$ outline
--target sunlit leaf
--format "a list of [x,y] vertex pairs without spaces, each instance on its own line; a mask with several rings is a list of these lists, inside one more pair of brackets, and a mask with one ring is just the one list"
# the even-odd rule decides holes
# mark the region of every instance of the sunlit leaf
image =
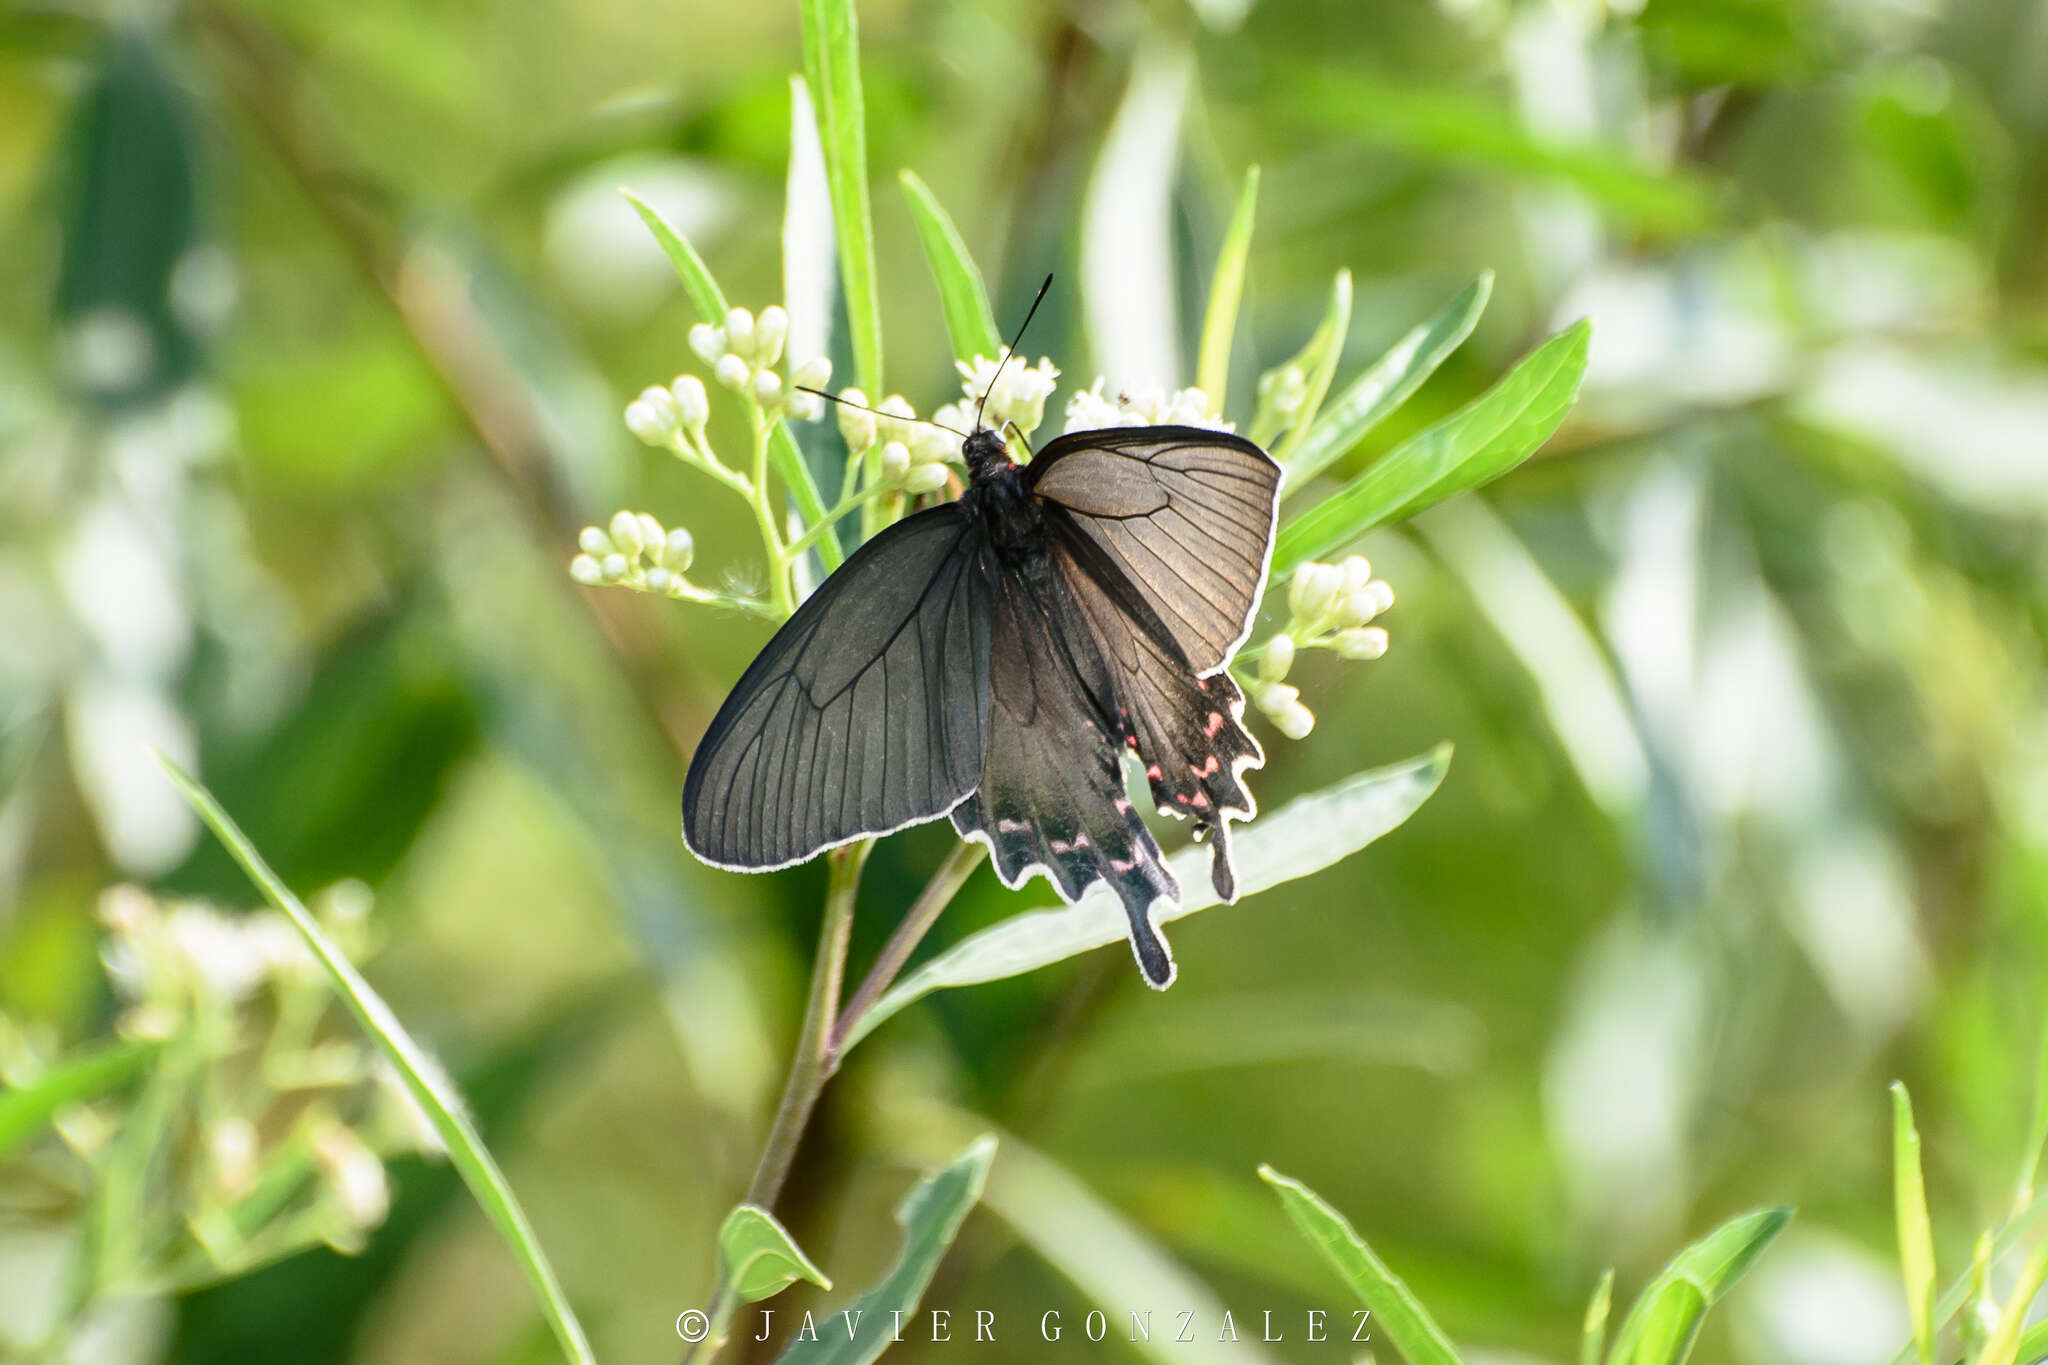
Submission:
[[940,293],[943,310],[956,357],[970,361],[977,355],[997,357],[1003,343],[994,319],[984,281],[954,223],[927,186],[913,171],[903,170],[900,177],[924,251]]
[[[1234,837],[1240,896],[1247,897],[1331,865],[1401,825],[1435,790],[1448,766],[1451,750],[1447,744],[1426,755],[1357,775],[1249,823]],[[1018,914],[967,938],[900,980],[857,1025],[846,1044],[848,1048],[907,1005],[937,990],[972,985],[1022,974],[1102,946],[1125,941],[1127,919],[1113,893],[1099,885],[1075,905]],[[1209,876],[1209,848],[1191,844],[1168,860],[1183,890],[1180,905],[1161,908],[1158,918],[1162,926],[1218,904]]]
[[1341,357],[1350,322],[1353,291],[1350,270],[1337,271],[1325,315],[1307,345],[1294,361],[1306,374],[1306,387],[1299,408],[1287,419],[1287,435],[1271,453],[1284,468],[1289,465],[1315,423]]
[[170,760],[159,758],[170,777],[269,902],[294,924],[352,1015],[397,1072],[412,1098],[430,1121],[475,1199],[515,1256],[533,1288],[540,1307],[565,1356],[579,1365],[594,1365],[594,1357],[582,1329],[508,1181],[469,1118],[464,1103],[443,1070],[417,1042],[292,891],[280,879],[207,790]]
[[1469,336],[1487,306],[1494,278],[1491,270],[1481,274],[1428,321],[1411,330],[1331,401],[1287,462],[1288,491],[1295,492],[1352,449],[1377,424],[1401,406]]
[[1323,502],[1287,523],[1277,539],[1271,571],[1276,579],[1300,563],[1337,550],[1378,525],[1400,520],[1460,491],[1482,485],[1528,458],[1552,436],[1574,403],[1587,360],[1591,324],[1583,320],[1539,346],[1495,386],[1466,407],[1387,454]]
[[906,1317],[916,1310],[937,1268],[965,1218],[980,1197],[997,1146],[994,1137],[984,1136],[972,1144],[953,1164],[923,1181],[898,1205],[894,1215],[903,1232],[903,1249],[889,1273],[845,1310],[820,1317],[818,1339],[796,1341],[778,1358],[783,1365],[865,1365],[879,1357],[892,1341],[894,1313]]
[[1224,412],[1231,356],[1253,230],[1259,182],[1259,166],[1248,166],[1233,214],[1225,234],[1212,279],[1199,350],[1196,384],[1208,395],[1213,413]]
[[820,138],[825,154],[857,382],[870,396],[882,394],[882,329],[867,171],[866,130],[854,0],[801,0],[805,72],[817,113]]
[[718,1235],[720,1265],[724,1281],[741,1302],[755,1302],[772,1296],[801,1279],[829,1290],[832,1284],[802,1251],[779,1221],[768,1211],[756,1205],[743,1203],[735,1207],[724,1221]]
[[2037,1246],[2024,1264],[1974,1365],[2014,1365],[2019,1359],[2020,1339],[2032,1304],[2048,1277],[2048,1241]]
[[1617,1332],[1608,1365],[1678,1365],[1688,1358],[1707,1310],[1722,1298],[1791,1219],[1792,1210],[1772,1207],[1736,1217],[1681,1252],[1641,1293]]
[[1603,1353],[1612,1300],[1615,1272],[1610,1268],[1603,1273],[1589,1302],[1583,1318],[1580,1357],[1580,1365],[1600,1365]]
[[1259,1176],[1276,1191],[1288,1216],[1372,1314],[1375,1338],[1382,1332],[1411,1365],[1463,1365],[1455,1347],[1402,1279],[1386,1266],[1340,1213],[1300,1182],[1267,1166],[1260,1166]]
[[1936,1271],[1921,1159],[1921,1144],[1907,1090],[1902,1083],[1892,1083],[1893,1108],[1894,1203],[1902,1273],[1919,1365],[1933,1365],[1935,1345],[1932,1323]]

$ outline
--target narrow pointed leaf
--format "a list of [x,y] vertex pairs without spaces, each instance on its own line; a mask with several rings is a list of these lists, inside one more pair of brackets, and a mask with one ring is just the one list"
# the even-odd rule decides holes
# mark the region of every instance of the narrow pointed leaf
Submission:
[[1769,1208],[1736,1217],[1680,1253],[1641,1293],[1618,1331],[1607,1365],[1680,1365],[1688,1357],[1706,1313],[1735,1284],[1793,1216],[1789,1208]]
[[1936,1271],[1925,1192],[1920,1142],[1907,1089],[1896,1081],[1891,1088],[1893,1100],[1894,1198],[1902,1274],[1919,1365],[1933,1365],[1935,1354],[1933,1319]]
[[1307,386],[1300,407],[1289,421],[1287,435],[1273,451],[1273,457],[1284,467],[1289,465],[1315,422],[1331,385],[1348,333],[1353,297],[1352,279],[1349,270],[1340,270],[1335,277],[1325,315],[1311,339],[1295,362],[1303,367],[1307,375]]
[[1430,319],[1411,330],[1331,401],[1288,461],[1288,490],[1295,491],[1353,449],[1375,425],[1400,407],[1471,334],[1490,300],[1493,273],[1485,271]]
[[717,1238],[723,1279],[742,1302],[755,1302],[772,1296],[801,1279],[830,1290],[831,1281],[812,1263],[777,1219],[762,1207],[744,1203],[735,1207],[724,1221]]
[[825,154],[856,375],[862,388],[871,395],[882,394],[882,331],[867,170],[866,131],[854,0],[801,0],[805,73],[818,115],[819,135]]
[[1603,1275],[1588,1305],[1582,1324],[1581,1365],[1600,1365],[1605,1345],[1606,1332],[1610,1314],[1615,1273],[1610,1267]]
[[23,1086],[0,1093],[0,1157],[45,1127],[57,1112],[72,1104],[92,1099],[127,1081],[156,1055],[160,1046],[153,1042],[125,1042],[99,1048],[59,1062]]
[[1209,396],[1211,412],[1221,414],[1224,410],[1232,349],[1244,285],[1249,248],[1253,231],[1260,172],[1256,164],[1248,168],[1219,253],[1209,295],[1198,356],[1197,385]]
[[885,1278],[843,1311],[819,1315],[817,1340],[796,1340],[779,1358],[780,1365],[868,1365],[891,1344],[895,1312],[907,1317],[916,1310],[939,1264],[955,1238],[964,1219],[980,1197],[997,1146],[994,1137],[984,1136],[971,1145],[952,1165],[921,1182],[896,1208],[895,1217],[903,1232],[903,1251]]
[[[1234,836],[1241,898],[1328,867],[1399,826],[1435,791],[1448,765],[1451,747],[1444,745],[1431,752],[1388,767],[1362,773],[1250,823]],[[907,1005],[935,991],[1008,978],[1126,939],[1126,918],[1113,893],[1100,885],[1075,905],[1014,915],[946,950],[896,984],[858,1024],[848,1039],[848,1048]],[[1218,904],[1210,882],[1207,845],[1189,845],[1169,860],[1184,893],[1180,905],[1161,908],[1158,921],[1163,925]]]
[[929,264],[940,293],[943,311],[956,357],[971,362],[978,354],[996,358],[1003,344],[994,319],[984,281],[953,221],[923,181],[912,172],[906,169],[899,175]]
[[1541,447],[1559,427],[1575,400],[1586,363],[1591,324],[1584,320],[1539,346],[1494,387],[1471,404],[1392,451],[1323,502],[1289,522],[1279,534],[1271,572],[1277,579],[1300,563],[1339,549],[1370,529],[1406,517],[1457,492],[1482,485],[1523,461]]
[[1269,1166],[1260,1166],[1259,1175],[1277,1194],[1289,1218],[1371,1312],[1375,1339],[1382,1333],[1411,1365],[1463,1365],[1454,1345],[1406,1284],[1373,1251],[1344,1217],[1300,1181],[1279,1173]]
[[288,918],[303,937],[351,1014],[395,1069],[415,1102],[428,1117],[473,1196],[525,1271],[543,1313],[566,1358],[581,1365],[594,1365],[594,1358],[585,1335],[508,1181],[467,1115],[466,1106],[437,1062],[420,1046],[296,896],[284,884],[210,793],[169,759],[158,757],[173,781],[268,901]]
[[2020,1360],[2019,1345],[2030,1307],[2048,1279],[2048,1242],[2036,1247],[2022,1269],[1974,1365],[2015,1365]]

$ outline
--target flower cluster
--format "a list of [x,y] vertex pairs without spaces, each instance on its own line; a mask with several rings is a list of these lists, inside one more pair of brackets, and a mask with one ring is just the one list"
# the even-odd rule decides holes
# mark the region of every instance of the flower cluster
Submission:
[[1371,623],[1391,607],[1395,598],[1390,584],[1373,577],[1368,560],[1354,555],[1337,564],[1312,562],[1299,565],[1289,583],[1290,620],[1285,630],[1266,641],[1257,655],[1257,677],[1250,690],[1253,701],[1284,735],[1299,740],[1313,730],[1314,714],[1300,701],[1298,689],[1284,682],[1300,649],[1328,647],[1346,659],[1367,660],[1381,658],[1388,646],[1387,631]]
[[1029,438],[1043,421],[1046,402],[1054,392],[1060,372],[1045,356],[1035,365],[1005,364],[1012,354],[1006,345],[994,359],[977,355],[971,363],[957,360],[965,402],[941,408],[934,418],[963,431],[970,430],[976,417],[975,406],[985,392],[988,398],[981,415],[985,424],[999,432],[1011,424]]
[[769,305],[757,318],[744,308],[731,308],[721,327],[702,322],[690,329],[689,345],[711,369],[716,383],[732,391],[748,393],[767,411],[783,410],[796,419],[812,420],[822,414],[822,399],[800,389],[821,390],[830,380],[831,366],[827,357],[813,357],[794,367],[786,383],[775,367],[781,359],[788,331],[788,315],[780,305]]
[[[868,492],[899,491],[914,495],[930,493],[946,486],[951,475],[947,465],[960,459],[960,439],[938,424],[952,425],[943,407],[931,423],[918,421],[913,406],[900,395],[889,395],[869,411],[869,400],[862,390],[850,387],[839,392],[838,425],[847,448],[850,475],[865,470]],[[849,487],[858,481],[849,477]]]
[[1118,394],[1114,399],[1103,395],[1104,379],[1098,378],[1092,387],[1078,391],[1070,398],[1065,411],[1066,430],[1072,431],[1152,425],[1181,425],[1233,432],[1234,425],[1213,412],[1210,397],[1200,388],[1192,387],[1170,392],[1156,388]]
[[[332,988],[298,929],[274,912],[230,913],[193,900],[159,900],[139,888],[121,885],[103,894],[98,915],[106,933],[101,955],[119,1004],[115,1027],[150,1072],[140,1083],[112,1088],[59,1110],[51,1126],[64,1148],[36,1155],[46,1178],[71,1183],[81,1206],[101,1202],[114,1225],[136,1230],[129,1256],[109,1268],[116,1293],[169,1284],[191,1289],[320,1244],[353,1252],[389,1210],[385,1159],[406,1152],[441,1152],[439,1137],[390,1067],[335,1005]],[[350,881],[313,898],[312,910],[323,927],[357,961],[374,950],[368,889]],[[25,1090],[68,1064],[48,1037],[0,1018],[0,1081]],[[116,1178],[143,1153],[145,1177]]]
[[650,514],[623,510],[614,515],[608,527],[586,526],[578,537],[581,551],[570,563],[571,577],[585,585],[614,584],[678,598],[699,599],[709,595],[691,585],[684,575],[694,559],[694,542],[689,530],[680,527],[667,530]]

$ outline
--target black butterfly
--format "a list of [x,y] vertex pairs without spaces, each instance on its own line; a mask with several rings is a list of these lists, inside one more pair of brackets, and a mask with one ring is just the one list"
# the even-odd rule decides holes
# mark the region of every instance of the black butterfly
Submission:
[[1256,444],[1232,434],[1178,425],[1066,433],[1020,467],[996,432],[981,426],[963,441],[971,482],[959,500],[918,512],[874,536],[828,577],[766,646],[720,709],[690,766],[682,801],[685,843],[706,863],[746,872],[782,868],[859,837],[885,834],[950,813],[961,836],[984,840],[1007,887],[1043,872],[1070,902],[1101,879],[1122,899],[1144,979],[1162,989],[1174,979],[1174,963],[1150,911],[1179,888],[1126,792],[1121,756],[1135,752],[1161,809],[1193,819],[1196,838],[1213,835],[1212,880],[1220,898],[1235,899],[1227,822],[1256,814],[1240,776],[1264,757],[1242,722],[1243,697],[1226,666],[1249,631],[1271,555],[1280,468]]

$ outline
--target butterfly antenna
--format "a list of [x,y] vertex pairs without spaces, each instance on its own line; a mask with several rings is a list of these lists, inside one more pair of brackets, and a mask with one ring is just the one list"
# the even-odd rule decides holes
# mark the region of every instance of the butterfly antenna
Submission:
[[1047,274],[1015,336],[999,362],[977,405],[975,426],[980,429],[982,425],[982,414],[988,397],[1008,360],[1014,357],[1019,344],[1039,306],[1053,282],[1053,274]]
[[960,437],[965,441],[967,435],[950,426],[927,418],[909,417],[854,403],[822,390],[802,385],[795,385],[797,390],[816,396],[838,405],[870,413],[890,420],[914,422],[934,426]]

